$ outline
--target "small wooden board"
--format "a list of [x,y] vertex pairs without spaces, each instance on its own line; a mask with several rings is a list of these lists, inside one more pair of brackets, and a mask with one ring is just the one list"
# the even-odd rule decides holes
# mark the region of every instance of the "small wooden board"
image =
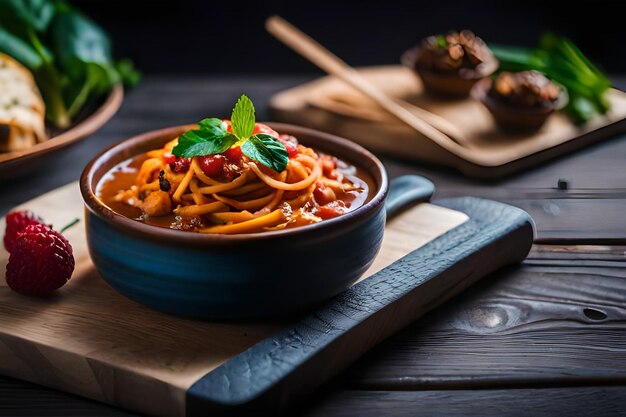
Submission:
[[[149,309],[119,295],[99,277],[89,257],[83,224],[64,232],[74,247],[76,269],[69,283],[50,298],[25,297],[12,291],[0,280],[0,373],[49,386],[147,414],[168,416],[203,415],[208,411],[229,413],[264,407],[282,407],[329,379],[383,339],[499,267],[522,260],[531,248],[533,233],[529,217],[523,211],[500,203],[472,198],[446,200],[438,204],[420,204],[394,217],[388,224],[382,249],[374,264],[360,282],[313,313],[262,322],[218,322],[198,321],[171,316]],[[37,213],[58,228],[76,217],[83,218],[83,207],[77,184],[73,183],[44,195],[21,206]],[[8,254],[0,248],[0,269],[6,266]],[[4,234],[5,220],[0,218],[0,235]]]
[[408,68],[397,66],[385,66],[359,69],[363,76],[390,96],[408,101],[443,117],[451,122],[467,136],[470,146],[463,147],[453,142],[437,144],[398,121],[369,99],[340,80],[329,76],[279,93],[269,101],[273,120],[307,126],[348,138],[374,151],[378,151],[403,158],[439,164],[455,168],[470,176],[482,178],[494,178],[507,175],[609,137],[626,130],[626,93],[612,89],[607,96],[613,108],[607,115],[580,127],[576,126],[561,112],[551,116],[541,130],[532,134],[517,134],[504,132],[498,129],[488,111],[480,102],[470,99],[452,100],[438,99],[423,93],[421,82]]

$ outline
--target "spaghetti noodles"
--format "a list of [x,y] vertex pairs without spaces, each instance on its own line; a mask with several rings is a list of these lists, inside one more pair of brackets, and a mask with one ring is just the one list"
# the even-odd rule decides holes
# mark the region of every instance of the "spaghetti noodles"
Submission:
[[344,214],[364,204],[368,197],[369,184],[354,167],[332,156],[322,154],[298,143],[295,137],[281,135],[264,125],[256,124],[255,129],[268,133],[284,144],[289,154],[289,159],[284,170],[277,172],[246,156],[235,146],[220,154],[183,158],[172,155],[172,150],[178,143],[176,139],[155,150],[139,156],[114,169],[101,188],[101,196],[106,203],[117,211],[125,211],[124,207],[141,211],[126,214],[148,223],[203,233],[231,234],[260,232],[295,227],[315,223]]

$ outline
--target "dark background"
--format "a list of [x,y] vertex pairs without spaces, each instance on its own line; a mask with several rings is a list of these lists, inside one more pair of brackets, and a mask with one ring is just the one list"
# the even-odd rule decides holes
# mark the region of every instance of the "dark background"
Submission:
[[69,0],[100,23],[113,37],[116,57],[129,56],[144,73],[219,73],[310,73],[316,71],[313,67],[273,39],[263,28],[264,19],[271,14],[279,14],[318,40],[353,66],[397,63],[401,53],[424,36],[453,29],[471,28],[488,42],[533,45],[545,29],[569,36],[584,52],[610,73],[626,72],[626,2],[612,1],[571,1],[565,6],[563,2],[533,1],[457,1],[433,0],[425,2],[392,0],[334,1],[298,1],[276,0],[264,1],[234,0],[223,2],[190,0]]

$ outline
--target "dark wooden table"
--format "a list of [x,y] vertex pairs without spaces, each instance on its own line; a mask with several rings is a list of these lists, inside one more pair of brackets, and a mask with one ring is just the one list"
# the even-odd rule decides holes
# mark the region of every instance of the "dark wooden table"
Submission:
[[[500,182],[486,183],[465,178],[456,172],[383,158],[392,176],[415,172],[432,179],[437,187],[436,198],[465,195],[481,196],[514,204],[530,212],[537,225],[537,242],[527,260],[519,266],[500,271],[389,339],[290,413],[311,416],[368,416],[547,415],[626,416],[626,134]],[[11,207],[78,178],[83,166],[98,150],[139,132],[196,121],[207,115],[228,115],[235,98],[244,91],[257,103],[259,119],[268,118],[266,101],[272,93],[312,78],[301,76],[293,77],[146,78],[138,88],[129,94],[119,114],[96,135],[42,163],[35,174],[0,184],[0,214],[6,213]],[[0,377],[0,415],[41,416],[126,416],[131,414],[105,405],[7,377]],[[557,189],[558,179],[567,180],[568,190]]]

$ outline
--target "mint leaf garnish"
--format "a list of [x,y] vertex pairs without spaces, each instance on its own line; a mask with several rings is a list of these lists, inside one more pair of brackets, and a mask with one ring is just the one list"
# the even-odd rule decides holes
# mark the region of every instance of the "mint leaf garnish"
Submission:
[[284,170],[288,164],[289,158],[286,148],[282,143],[270,135],[264,134],[258,134],[253,136],[252,136],[242,144],[241,149],[244,154],[249,157],[278,172],[280,172]]
[[283,171],[287,166],[289,159],[288,153],[285,147],[280,141],[268,134],[260,134],[252,135],[255,127],[255,111],[253,103],[246,95],[242,95],[238,100],[232,112],[231,121],[232,134],[228,132],[227,124],[218,118],[206,118],[198,123],[198,129],[189,130],[179,136],[178,143],[172,150],[172,155],[188,158],[223,153],[235,144],[241,145],[241,151],[250,158],[278,172]]
[[241,95],[234,108],[231,117],[231,125],[233,133],[237,138],[243,141],[249,138],[253,134],[255,123],[255,109],[251,100],[245,95]]
[[217,136],[225,136],[229,134],[227,130],[227,124],[220,119],[216,118],[206,118],[197,123],[200,129],[211,133]]
[[172,151],[172,155],[188,158],[199,156],[209,155],[222,153],[231,147],[238,140],[235,136],[228,134],[221,136],[216,136],[211,130],[190,130],[181,135],[177,144]]

